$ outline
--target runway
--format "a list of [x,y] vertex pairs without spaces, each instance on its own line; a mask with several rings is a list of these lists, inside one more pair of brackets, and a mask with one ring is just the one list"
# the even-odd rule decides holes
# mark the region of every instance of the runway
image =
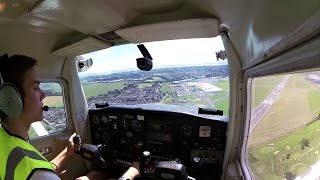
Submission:
[[250,128],[249,134],[252,131],[264,116],[270,108],[281,92],[282,90],[285,86],[287,82],[290,77],[290,75],[286,75],[281,81],[275,88],[266,98],[266,99],[259,104],[251,113]]

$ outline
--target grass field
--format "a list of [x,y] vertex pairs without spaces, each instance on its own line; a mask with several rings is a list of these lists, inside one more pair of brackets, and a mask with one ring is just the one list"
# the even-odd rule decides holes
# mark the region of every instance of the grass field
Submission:
[[221,91],[214,95],[209,98],[214,101],[214,108],[223,111],[223,115],[228,115],[229,111],[229,80],[220,80],[214,84],[216,86],[224,90],[222,91]]
[[90,84],[86,84],[83,86],[86,98],[95,97],[93,96],[98,96],[100,94],[105,94],[110,91],[119,90],[123,89],[124,88],[126,83],[125,81],[120,81],[122,82],[103,83]]
[[163,84],[159,90],[160,92],[165,93],[172,94],[172,91],[168,83],[164,83],[166,84]]
[[273,139],[278,136],[302,125],[313,119],[315,115],[310,107],[309,98],[309,92],[315,91],[312,86],[305,80],[301,74],[292,75],[285,86],[280,94],[266,114],[255,128],[251,133],[252,133],[249,143],[251,144],[255,144]]
[[[88,98],[99,95],[100,94],[104,94],[110,91],[119,90],[124,88],[126,82],[122,81],[123,82],[104,83],[88,84],[86,84],[83,86],[86,97]],[[47,96],[43,101],[45,105],[49,106],[50,107],[64,107],[63,99],[62,96]],[[141,88],[143,88],[147,86],[152,85],[152,83],[143,83],[138,85]],[[56,88],[57,85],[61,86],[59,84],[55,84],[51,86],[53,86]]]
[[156,81],[163,81],[164,79],[160,77],[153,77],[153,81],[155,82]]
[[167,96],[164,101],[165,104],[172,104],[173,100],[173,98],[171,94]]
[[218,82],[214,83],[214,85],[224,90],[225,91],[229,91],[229,80],[219,80]]
[[[298,129],[293,132],[260,145],[249,148],[249,154],[248,159],[251,163],[250,164],[256,175],[261,179],[271,180],[274,179],[283,179],[286,172],[292,172],[297,175],[301,174],[310,168],[310,166],[320,160],[320,121],[316,121],[309,125]],[[304,138],[310,140],[310,146],[303,149],[301,147],[301,143]]]
[[310,103],[311,109],[313,112],[317,111],[315,112],[319,111],[320,107],[320,90],[316,90],[308,92],[309,101]]
[[43,100],[43,104],[44,104],[50,107],[64,107],[63,97],[61,96],[48,96],[44,99]]
[[[200,106],[204,105],[204,106],[208,105],[208,100],[214,102],[214,108],[217,109],[222,110],[224,111],[224,115],[228,115],[229,107],[229,81],[224,79],[225,80],[214,80],[208,79],[204,82],[208,83],[213,84],[218,87],[224,90],[222,91],[221,91],[209,97],[211,99],[199,99],[197,98],[192,95],[181,96],[179,97],[178,95],[178,100],[182,102],[184,101],[188,101],[190,103],[194,105],[200,105]],[[160,92],[167,93],[168,95],[164,101],[164,103],[169,104],[171,104],[173,99],[172,98],[172,91],[168,83],[165,83],[159,90]]]
[[44,91],[52,91],[58,93],[62,93],[62,86],[58,83],[51,83],[53,82],[47,83],[41,82],[40,84],[40,88]]
[[190,101],[194,99],[195,99],[195,97],[191,95],[188,95],[184,96],[178,96],[179,101]]
[[[304,172],[317,161],[320,160],[320,122],[316,121],[307,126],[306,125],[314,119],[320,112],[319,94],[320,90],[310,83],[305,80],[303,74],[293,74],[290,78],[281,93],[267,113],[251,133],[249,139],[248,145],[249,143],[248,159],[252,168],[252,169],[259,178],[257,179],[283,179],[286,172],[292,172],[297,175],[298,175]],[[310,140],[310,147],[306,147],[303,151],[301,148],[301,142],[305,138]],[[272,83],[278,79],[269,80],[264,78],[265,83],[266,82]],[[262,95],[258,92],[261,86],[259,86],[255,89],[255,93]],[[259,79],[259,83],[264,81]]]
[[172,104],[173,100],[172,94],[172,90],[169,84],[170,83],[165,83],[160,87],[159,91],[163,93],[166,93],[167,95],[163,102],[163,103],[168,104]]
[[220,100],[218,99],[224,98],[224,97],[229,95],[228,92],[224,91],[219,91],[221,92],[218,92],[215,94],[209,97],[210,99],[214,101],[215,100]]
[[149,87],[153,85],[153,83],[141,83],[137,86],[141,89],[142,89],[146,87]]
[[190,101],[191,104],[196,105],[200,105],[200,106],[204,105],[204,106],[208,105],[208,102],[206,100],[202,99],[196,99],[198,100],[194,100]]
[[279,83],[283,78],[284,76],[282,75],[280,76],[271,76],[265,77],[255,78],[252,83],[252,98],[253,96],[252,109],[253,109],[261,103],[272,91]]
[[215,103],[215,109],[221,110],[223,111],[223,115],[225,116],[228,115],[229,111],[229,96],[225,96],[225,97]]

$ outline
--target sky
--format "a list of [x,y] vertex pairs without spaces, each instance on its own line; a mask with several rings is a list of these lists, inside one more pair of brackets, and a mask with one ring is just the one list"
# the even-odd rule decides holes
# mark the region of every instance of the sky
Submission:
[[[161,41],[155,42],[143,43],[153,58],[153,68],[156,68],[172,66],[201,65],[212,65],[227,64],[226,60],[217,62],[215,53],[221,50],[224,50],[223,44],[219,35],[218,37],[212,38],[189,39],[179,40]],[[85,58],[92,58],[94,64],[87,70],[80,73],[80,75],[102,73],[109,73],[128,70],[138,70],[136,63],[137,58],[143,57],[136,44],[129,44],[125,45],[121,45],[98,51],[82,55]]]

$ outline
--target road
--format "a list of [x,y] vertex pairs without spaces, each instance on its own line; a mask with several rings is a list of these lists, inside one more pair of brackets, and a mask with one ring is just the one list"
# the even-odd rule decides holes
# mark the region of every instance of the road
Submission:
[[265,100],[260,103],[251,113],[250,128],[250,132],[253,130],[260,121],[270,108],[281,92],[282,90],[285,86],[290,76],[291,75],[286,75],[281,81],[269,95],[270,96],[267,96]]

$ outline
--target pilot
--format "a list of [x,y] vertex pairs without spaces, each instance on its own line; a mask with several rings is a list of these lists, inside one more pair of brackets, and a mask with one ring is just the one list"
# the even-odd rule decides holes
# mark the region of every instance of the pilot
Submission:
[[[0,57],[0,116],[1,120],[0,127],[0,179],[47,179],[52,180],[61,179],[56,174],[61,168],[68,158],[75,154],[75,149],[79,148],[80,144],[74,144],[72,139],[76,136],[75,132],[69,139],[67,147],[56,157],[50,162],[34,147],[29,142],[29,138],[28,133],[30,125],[34,122],[43,120],[43,104],[42,100],[46,97],[44,93],[39,86],[40,81],[34,68],[37,61],[29,57],[21,55],[16,55],[9,57],[6,54]],[[123,175],[122,179],[132,179],[139,174],[136,168],[132,167]],[[80,177],[77,179],[96,179],[103,178],[98,172],[93,171],[85,176]]]

